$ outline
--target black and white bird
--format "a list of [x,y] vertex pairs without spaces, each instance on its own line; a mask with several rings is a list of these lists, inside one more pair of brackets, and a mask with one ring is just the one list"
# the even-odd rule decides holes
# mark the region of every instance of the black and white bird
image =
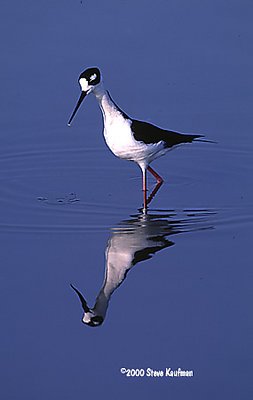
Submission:
[[112,234],[108,242],[105,253],[106,258],[104,280],[103,284],[96,298],[95,304],[93,308],[89,307],[81,292],[71,284],[71,286],[77,294],[81,302],[84,313],[82,319],[83,323],[91,327],[98,327],[104,322],[111,297],[115,290],[122,284],[130,270],[139,262],[150,259],[154,254],[161,250],[173,245],[175,243],[168,240],[167,236],[174,234],[180,233],[180,221],[178,221],[175,227],[167,220],[158,216],[146,214],[141,214],[126,221],[122,221],[122,225],[113,229]]
[[[212,218],[216,213],[212,210],[196,210],[193,213],[186,210],[177,212],[176,210],[165,211],[157,214],[148,214],[140,213],[136,215],[132,215],[130,219],[122,221],[111,229],[111,236],[108,241],[105,253],[105,268],[103,284],[97,295],[94,306],[90,307],[82,294],[75,286],[71,285],[79,297],[83,311],[82,322],[91,327],[98,327],[103,323],[106,317],[110,300],[113,294],[121,285],[125,280],[129,271],[133,269],[139,262],[149,260],[159,252],[174,245],[174,239],[175,235],[180,234],[213,229]],[[156,308],[157,315],[150,315],[151,320],[159,321],[164,315],[164,307],[161,305]],[[129,309],[127,301],[121,314],[132,316],[136,309]],[[143,286],[140,290],[140,298],[143,302],[142,294],[146,289],[143,281]],[[173,241],[168,239],[173,235]],[[145,281],[145,275],[142,280]]]
[[[203,135],[183,134],[163,129],[147,122],[140,121],[133,119],[120,109],[111,97],[109,93],[104,87],[102,77],[99,69],[95,67],[87,69],[81,73],[78,80],[81,87],[81,95],[69,120],[69,127],[77,111],[86,95],[93,93],[97,99],[103,115],[105,140],[109,148],[117,157],[136,162],[142,170],[143,182],[143,209],[145,213],[147,206],[163,183],[162,177],[150,167],[150,163],[170,150],[181,144],[190,143],[204,136]],[[156,187],[147,199],[147,170],[155,177],[157,182]]]

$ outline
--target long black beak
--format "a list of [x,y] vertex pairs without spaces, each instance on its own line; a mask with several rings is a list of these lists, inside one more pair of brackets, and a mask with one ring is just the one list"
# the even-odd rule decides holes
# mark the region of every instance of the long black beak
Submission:
[[72,125],[71,124],[71,122],[73,119],[83,100],[87,94],[85,91],[82,91],[80,97],[72,114],[68,122],[68,126]]
[[90,308],[88,306],[86,301],[81,293],[71,284],[70,285],[77,294],[81,302],[82,307],[83,309],[86,313],[89,312],[90,312]]

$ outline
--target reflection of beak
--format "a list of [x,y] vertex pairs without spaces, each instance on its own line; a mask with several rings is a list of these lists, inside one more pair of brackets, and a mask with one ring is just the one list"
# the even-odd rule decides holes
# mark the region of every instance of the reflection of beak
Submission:
[[87,92],[83,91],[82,90],[80,97],[72,114],[68,122],[68,126],[72,125],[71,124],[71,122],[80,106],[83,100],[87,94]]
[[88,306],[86,301],[81,293],[71,284],[70,285],[77,294],[81,302],[83,310],[87,313],[88,312],[90,312],[90,308]]

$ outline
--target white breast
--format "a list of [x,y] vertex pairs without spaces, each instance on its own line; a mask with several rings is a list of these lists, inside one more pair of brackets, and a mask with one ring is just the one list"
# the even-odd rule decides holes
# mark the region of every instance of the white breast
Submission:
[[131,160],[133,159],[134,153],[139,151],[141,146],[135,140],[131,131],[131,121],[126,119],[118,112],[112,119],[106,118],[104,120],[104,135],[106,142],[108,146],[115,155],[122,158]]
[[133,134],[131,130],[131,120],[126,120],[120,113],[119,116],[113,118],[112,120],[104,119],[104,134],[105,140],[108,146],[113,153],[117,156],[123,159],[134,161],[138,163],[143,163],[145,160],[145,164],[150,162],[156,158],[157,154],[161,152],[164,148],[161,142],[154,144],[150,144],[148,145],[140,141],[135,140]]

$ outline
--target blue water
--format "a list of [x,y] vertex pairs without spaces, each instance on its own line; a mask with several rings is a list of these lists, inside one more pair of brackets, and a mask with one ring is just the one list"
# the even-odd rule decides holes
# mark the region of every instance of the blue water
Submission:
[[[252,81],[253,59],[251,48],[253,36],[251,2],[246,1],[155,1],[124,2],[115,0],[97,4],[88,1],[20,2],[15,0],[1,4],[1,102],[0,165],[1,321],[1,398],[8,400],[33,399],[71,399],[77,397],[147,398],[244,399],[252,399],[251,367],[252,363],[252,253],[253,201]],[[115,158],[106,147],[102,134],[102,118],[94,97],[87,97],[69,129],[67,122],[79,95],[77,79],[83,68],[98,65],[103,73],[105,84],[120,107],[130,115],[178,131],[205,135],[217,144],[197,143],[177,149],[151,164],[166,181],[152,202],[148,215],[144,218],[139,210],[142,205],[141,172],[137,165]],[[113,248],[116,261],[125,256],[129,267],[126,279],[120,280],[110,300],[104,322],[99,328],[91,328],[81,323],[83,313],[80,302],[70,285],[75,285],[84,295],[89,307],[93,307],[104,280],[109,250]],[[121,373],[121,368],[164,371],[168,368],[194,371],[193,377],[129,377]],[[150,178],[150,189],[155,182]]]

